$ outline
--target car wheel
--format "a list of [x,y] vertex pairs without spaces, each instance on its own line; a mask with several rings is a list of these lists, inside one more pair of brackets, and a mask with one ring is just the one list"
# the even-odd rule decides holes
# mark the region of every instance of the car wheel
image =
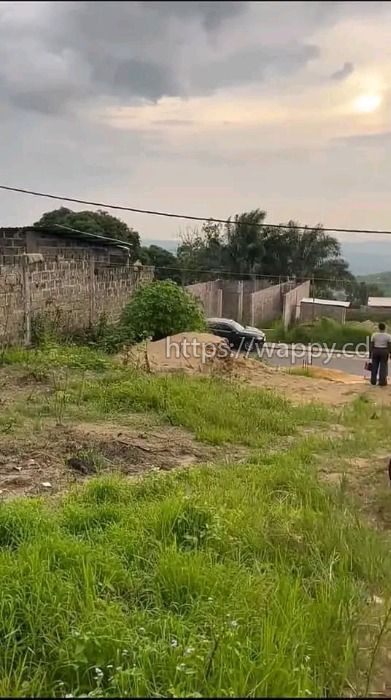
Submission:
[[253,339],[245,339],[243,346],[244,350],[247,352],[253,350]]

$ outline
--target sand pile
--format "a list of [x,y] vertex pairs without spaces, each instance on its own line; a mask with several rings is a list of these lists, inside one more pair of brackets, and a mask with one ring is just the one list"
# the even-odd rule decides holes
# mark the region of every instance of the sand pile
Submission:
[[363,378],[336,370],[315,366],[307,367],[308,377],[300,376],[303,372],[302,368],[269,366],[257,359],[251,358],[237,351],[231,351],[225,339],[208,333],[184,332],[153,342],[148,341],[129,348],[120,359],[124,364],[153,373],[170,373],[179,371],[189,374],[205,374],[224,377],[255,385],[269,388],[286,383],[289,374],[292,384],[296,384],[297,390],[301,390],[309,382],[313,391],[317,385],[316,380],[326,380],[330,383],[350,385],[363,383]]
[[172,372],[181,371],[192,374],[215,374],[224,376],[235,377],[250,381],[254,372],[273,372],[258,361],[247,358],[235,351],[231,351],[225,339],[208,333],[185,332],[157,341],[143,343],[135,347],[129,348],[122,359],[125,364],[152,372]]

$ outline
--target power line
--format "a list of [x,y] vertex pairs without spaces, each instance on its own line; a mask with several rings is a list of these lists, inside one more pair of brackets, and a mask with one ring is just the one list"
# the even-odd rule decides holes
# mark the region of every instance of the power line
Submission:
[[[290,282],[288,281],[295,282],[299,284],[306,281],[315,282],[328,282],[341,285],[346,284],[356,284],[356,280],[348,277],[340,278],[334,278],[307,276],[295,276],[294,278],[286,274],[261,274],[249,272],[234,272],[222,269],[194,268],[186,268],[175,266],[165,266],[151,265],[156,270],[195,273],[201,273],[211,275],[225,275],[231,277],[237,277],[241,278],[248,277],[252,279],[276,280]],[[197,284],[198,282],[193,283]]]
[[[205,217],[152,210],[142,209],[121,205],[117,205],[57,195],[2,185],[0,185],[0,189],[24,194],[80,204],[102,208],[118,210],[169,218],[183,219],[202,222],[209,221],[207,222],[226,224],[235,224],[236,222],[229,219],[222,219],[210,217]],[[327,228],[322,227],[322,231],[330,233],[359,233],[368,234],[391,235],[391,231],[385,230],[357,229],[337,228],[339,227]],[[276,224],[247,222],[246,225],[268,228],[279,229],[289,229],[304,230],[310,228],[317,228],[317,226],[312,227],[289,224]]]

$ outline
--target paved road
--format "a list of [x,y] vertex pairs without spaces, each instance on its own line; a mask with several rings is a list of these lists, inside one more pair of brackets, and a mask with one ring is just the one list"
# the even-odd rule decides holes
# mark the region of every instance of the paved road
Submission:
[[[364,366],[366,359],[365,357],[358,357],[353,355],[349,356],[343,356],[333,355],[330,359],[325,352],[321,357],[316,357],[312,358],[312,364],[318,366],[331,369],[335,369],[360,376],[364,376]],[[265,347],[262,359],[268,363],[273,365],[302,367],[303,363],[303,356],[302,352],[297,358],[291,348],[273,348]],[[365,372],[365,377],[369,374]],[[307,360],[307,354],[305,359]]]

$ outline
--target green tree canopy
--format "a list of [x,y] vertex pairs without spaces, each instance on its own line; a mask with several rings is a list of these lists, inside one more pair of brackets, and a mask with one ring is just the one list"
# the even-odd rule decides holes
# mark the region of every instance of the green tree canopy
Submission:
[[265,221],[265,212],[259,209],[237,215],[225,225],[209,222],[182,237],[182,242],[178,249],[178,259],[180,264],[187,272],[186,281],[193,282],[211,278],[219,271],[228,274],[232,273],[246,275],[257,274],[278,278],[330,278],[344,284],[350,284],[354,279],[347,262],[342,258],[340,244],[337,239],[325,233],[322,226],[297,228],[298,224],[292,221],[280,228],[269,227]]
[[146,265],[150,265],[155,267],[155,279],[161,280],[170,279],[179,283],[181,282],[181,273],[179,269],[179,263],[176,256],[168,250],[156,245],[151,245],[148,247],[141,246],[139,257],[142,263]]
[[77,212],[71,210],[65,207],[60,208],[44,213],[40,219],[34,223],[34,227],[55,227],[56,225],[67,226],[83,232],[96,234],[125,241],[131,244],[131,249],[132,257],[138,257],[140,246],[140,240],[138,232],[131,228],[124,222],[102,210],[94,211],[89,210]]

